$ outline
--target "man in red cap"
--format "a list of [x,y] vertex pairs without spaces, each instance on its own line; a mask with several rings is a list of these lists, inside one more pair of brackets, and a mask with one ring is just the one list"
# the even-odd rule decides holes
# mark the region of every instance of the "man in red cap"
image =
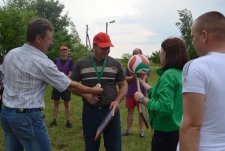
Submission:
[[[57,89],[53,88],[51,97],[54,101],[53,116],[53,120],[50,124],[50,127],[56,126],[57,124],[57,118],[59,105],[60,97],[64,100],[65,113],[67,122],[66,123],[66,127],[68,128],[72,128],[73,125],[71,124],[70,119],[69,101],[71,100],[71,93],[67,88],[65,91],[61,92],[60,93]],[[72,75],[73,63],[72,59],[68,57],[68,47],[66,46],[61,46],[60,49],[60,57],[56,58],[54,62],[56,65],[59,71],[63,72],[67,77],[71,78]]]
[[[127,85],[122,67],[120,63],[116,60],[109,56],[110,49],[113,45],[111,42],[110,37],[105,33],[101,32],[94,36],[93,43],[93,55],[90,55],[78,60],[73,70],[72,79],[76,81],[81,81],[83,85],[89,86],[91,87],[95,86],[102,87],[104,90],[101,95],[84,94],[80,95],[83,97],[83,113],[82,118],[84,139],[85,143],[85,151],[98,151],[100,144],[100,139],[95,141],[95,137],[97,129],[100,123],[105,116],[111,109],[115,109],[116,111],[112,120],[106,128],[103,133],[104,137],[104,145],[107,151],[121,151],[121,137],[120,116],[118,107],[121,100],[125,97],[127,90]],[[117,93],[117,89],[116,85],[118,85],[119,90]]]

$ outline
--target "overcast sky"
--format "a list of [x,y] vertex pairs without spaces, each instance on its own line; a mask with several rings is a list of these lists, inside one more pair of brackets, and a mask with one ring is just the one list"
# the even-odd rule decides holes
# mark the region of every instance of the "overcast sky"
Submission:
[[145,55],[151,55],[152,51],[159,50],[161,42],[166,38],[172,36],[181,36],[180,32],[176,26],[175,23],[179,21],[179,18],[177,10],[181,10],[186,8],[191,11],[194,19],[203,13],[214,10],[219,11],[225,14],[225,0],[58,0],[65,5],[64,11],[67,12],[72,21],[75,23],[77,30],[83,43],[85,44],[86,38],[86,26],[88,23],[89,29],[89,36],[92,44],[93,36],[99,32],[105,32],[106,23],[114,19],[116,23],[108,24],[108,32],[114,45],[111,49],[110,56],[118,58],[124,53],[131,53],[133,49],[137,47],[142,49]]
[[219,11],[225,14],[225,0],[61,0],[59,1],[65,5],[65,11],[67,11],[72,20],[75,24],[78,32],[84,44],[86,40],[86,26],[88,23],[89,29],[89,36],[92,44],[93,36],[97,33],[102,31],[105,32],[105,23],[115,19],[115,23],[109,24],[108,27],[108,32],[115,47],[111,49],[110,56],[116,57],[120,57],[124,53],[131,53],[133,49],[137,47],[141,48],[146,55],[151,55],[152,51],[159,50],[161,42],[166,38],[172,36],[181,36],[180,32],[176,26],[175,23],[179,21],[179,18],[177,10],[181,10],[186,8],[191,11],[194,19],[200,15],[205,12],[214,10]]

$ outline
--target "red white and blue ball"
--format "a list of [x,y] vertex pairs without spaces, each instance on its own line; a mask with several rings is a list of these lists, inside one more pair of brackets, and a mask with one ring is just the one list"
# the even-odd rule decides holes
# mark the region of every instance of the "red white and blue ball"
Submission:
[[134,55],[129,59],[127,67],[128,67],[129,71],[136,74],[137,73],[148,74],[146,73],[150,70],[149,67],[149,63],[148,58],[143,55],[139,54],[135,55]]

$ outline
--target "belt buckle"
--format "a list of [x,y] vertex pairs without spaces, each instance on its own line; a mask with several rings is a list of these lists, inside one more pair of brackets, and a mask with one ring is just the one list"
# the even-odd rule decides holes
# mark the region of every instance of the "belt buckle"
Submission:
[[20,112],[23,112],[25,110],[22,108],[18,108],[19,113]]
[[99,110],[104,109],[100,106],[98,106],[98,108]]
[[26,111],[22,108],[19,108],[15,111],[18,113],[22,113]]

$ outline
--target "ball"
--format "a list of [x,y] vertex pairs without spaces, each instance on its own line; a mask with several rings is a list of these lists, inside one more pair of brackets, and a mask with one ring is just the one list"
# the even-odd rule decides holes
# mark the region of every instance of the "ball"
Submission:
[[150,70],[149,67],[149,62],[148,58],[143,55],[139,54],[135,55],[133,55],[129,60],[127,65],[128,69],[128,70],[132,73],[138,74],[136,73],[148,74],[146,73]]

